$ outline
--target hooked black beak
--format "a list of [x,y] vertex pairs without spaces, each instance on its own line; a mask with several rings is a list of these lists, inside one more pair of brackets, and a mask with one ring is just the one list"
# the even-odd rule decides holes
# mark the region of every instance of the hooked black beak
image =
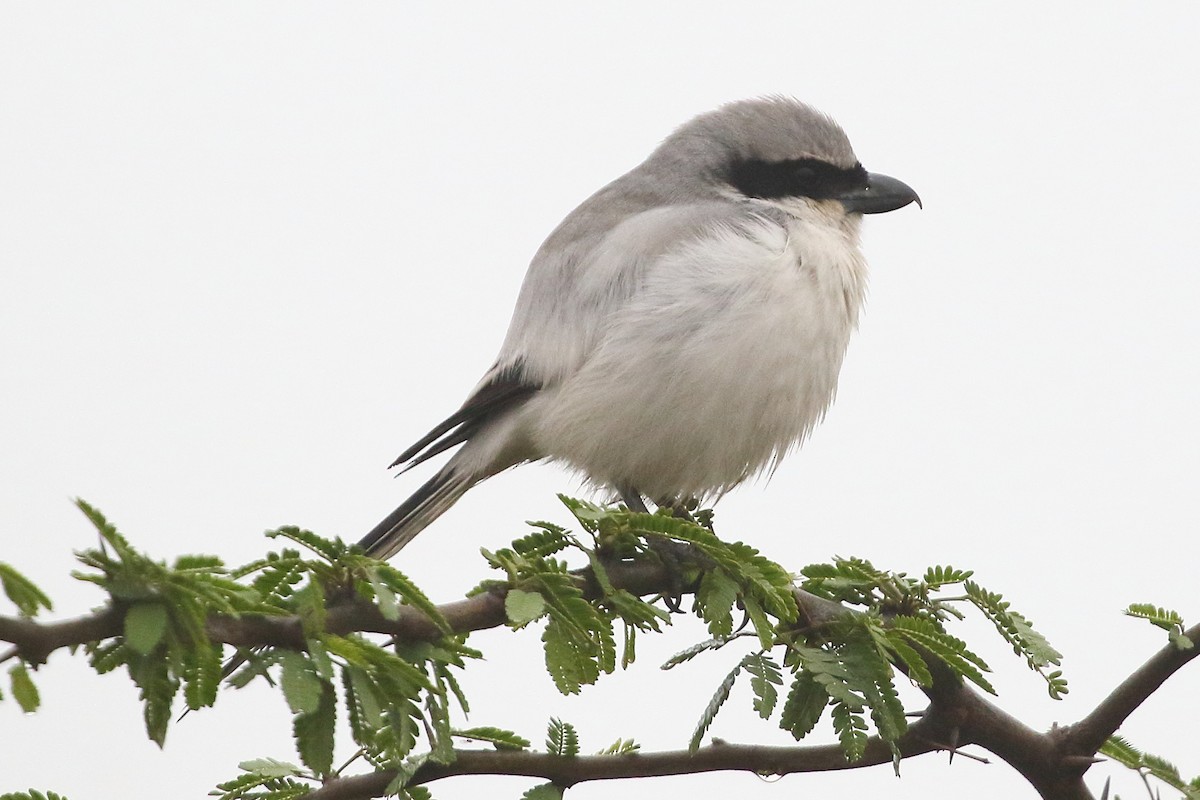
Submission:
[[876,214],[893,211],[915,202],[919,207],[923,207],[920,198],[914,190],[902,181],[880,173],[867,173],[868,182],[865,187],[852,190],[837,197],[848,213]]

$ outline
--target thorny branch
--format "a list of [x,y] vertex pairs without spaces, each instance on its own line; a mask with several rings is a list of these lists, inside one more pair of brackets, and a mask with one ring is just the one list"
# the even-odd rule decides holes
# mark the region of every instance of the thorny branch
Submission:
[[[1033,730],[966,685],[937,659],[928,659],[934,683],[924,690],[931,704],[899,742],[905,757],[974,744],[992,753],[1019,771],[1046,800],[1094,800],[1082,779],[1100,747],[1122,722],[1172,675],[1200,654],[1200,646],[1183,651],[1172,644],[1154,654],[1080,722],[1043,732]],[[839,746],[774,747],[716,743],[692,753],[677,751],[567,758],[529,751],[459,750],[453,764],[425,763],[412,778],[413,786],[459,775],[499,774],[540,777],[563,787],[594,780],[737,770],[776,775],[872,766],[892,762],[887,744],[873,737],[862,760],[848,764]],[[32,664],[42,663],[55,650],[120,635],[123,626],[121,609],[108,607],[87,615],[49,624],[0,615],[0,639],[15,646],[0,661],[19,656]],[[374,605],[362,601],[330,607],[325,625],[330,633],[375,632],[412,640],[435,640],[440,631],[420,612],[404,605],[395,621],[385,618]],[[267,645],[304,648],[304,633],[296,617],[215,617],[207,622],[211,639],[236,646]],[[453,630],[461,633],[505,625],[503,589],[439,606]],[[613,585],[643,596],[667,591],[673,582],[659,565],[640,562],[609,565],[608,573]],[[380,796],[395,774],[387,770],[374,773],[335,779],[306,796],[310,800],[342,800]],[[853,611],[797,589],[795,593],[804,626],[816,628]],[[587,569],[578,573],[588,595],[600,595]],[[1184,632],[1191,640],[1200,642],[1199,624]]]

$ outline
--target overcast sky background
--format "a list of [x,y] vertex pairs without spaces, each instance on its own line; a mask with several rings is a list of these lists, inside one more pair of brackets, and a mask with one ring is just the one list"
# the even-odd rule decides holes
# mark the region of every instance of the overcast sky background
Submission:
[[[1196,620],[1200,454],[1200,279],[1198,275],[1200,10],[1193,4],[865,4],[850,13],[827,3],[592,4],[172,3],[4,3],[0,20],[0,555],[49,590],[62,617],[84,612],[103,598],[69,576],[75,551],[96,541],[70,497],[95,503],[138,545],[163,558],[201,550],[241,564],[268,549],[260,531],[290,523],[355,540],[424,480],[425,473],[393,480],[384,468],[397,453],[455,408],[495,356],[529,257],[560,218],[597,188],[636,164],[678,123],[727,101],[774,92],[797,96],[838,118],[867,168],[901,177],[920,192],[926,205],[865,220],[872,291],[829,418],[768,484],[745,485],[718,505],[718,529],[792,568],[840,554],[915,573],[936,562],[974,568],[982,584],[1004,594],[1063,651],[1072,693],[1059,703],[983,624],[962,629],[995,668],[1002,706],[1039,729],[1076,720],[1166,641],[1159,631],[1119,613],[1130,602],[1157,602]],[[0,705],[0,792],[35,787],[73,798],[201,796],[249,757],[295,759],[284,701],[267,690],[236,693],[172,728],[163,752],[145,739],[136,693],[123,675],[96,676],[64,652],[36,674],[45,707],[25,718],[10,700]],[[643,641],[636,667],[568,699],[558,696],[541,666],[537,631],[473,636],[489,657],[464,679],[475,705],[469,724],[510,726],[539,744],[549,715],[576,723],[589,753],[627,736],[651,750],[684,747],[710,692],[738,655],[723,654],[662,674],[656,664],[702,635],[684,622],[659,644]],[[1007,766],[928,755],[891,768],[765,782],[744,774],[582,785],[569,798],[868,796],[1010,798],[1034,794]],[[568,519],[553,495],[578,485],[557,467],[531,466],[476,488],[395,561],[438,601],[454,600],[488,574],[477,549],[504,545],[532,518]],[[1127,722],[1123,735],[1199,774],[1200,667],[1179,674]],[[785,743],[774,724],[758,722],[741,687],[711,732],[731,741]],[[532,780],[484,778],[435,784],[437,798],[519,797]],[[1091,784],[1112,773],[1124,797],[1143,792],[1135,776],[1100,766]]]

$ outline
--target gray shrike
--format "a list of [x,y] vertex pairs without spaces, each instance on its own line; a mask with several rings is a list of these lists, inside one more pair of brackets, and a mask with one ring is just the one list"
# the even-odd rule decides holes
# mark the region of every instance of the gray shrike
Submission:
[[848,340],[864,298],[867,268],[859,243],[861,216],[921,203],[913,189],[897,179],[865,171],[836,121],[793,99],[775,97],[730,103],[687,122],[667,138],[642,164],[598,191],[565,218],[532,258],[499,358],[457,411],[402,453],[392,465],[413,466],[460,445],[443,468],[361,540],[367,552],[382,559],[392,556],[478,482],[520,463],[550,458],[579,471],[595,486],[611,488],[632,508],[644,508],[643,496],[661,504],[688,498],[715,498],[754,474],[770,469],[805,438],[830,405]]

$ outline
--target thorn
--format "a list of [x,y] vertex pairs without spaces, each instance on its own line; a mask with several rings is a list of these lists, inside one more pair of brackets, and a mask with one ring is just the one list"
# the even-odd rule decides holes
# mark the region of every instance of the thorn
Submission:
[[1109,796],[1111,780],[1111,775],[1106,780],[1103,788],[1102,793],[1100,800],[1109,800]]
[[960,728],[957,726],[953,726],[950,731],[948,764],[952,763],[954,756],[958,749],[960,734]]
[[938,750],[949,751],[952,756],[956,753],[962,757],[975,761],[982,764],[990,764],[992,763],[988,758],[975,755],[969,752],[957,749],[958,741],[957,729],[955,729],[953,746],[931,739],[920,737],[921,741],[931,745]]
[[1076,755],[1068,755],[1061,758],[1060,763],[1065,767],[1073,767],[1086,769],[1095,764],[1102,763],[1105,759],[1094,756]]

